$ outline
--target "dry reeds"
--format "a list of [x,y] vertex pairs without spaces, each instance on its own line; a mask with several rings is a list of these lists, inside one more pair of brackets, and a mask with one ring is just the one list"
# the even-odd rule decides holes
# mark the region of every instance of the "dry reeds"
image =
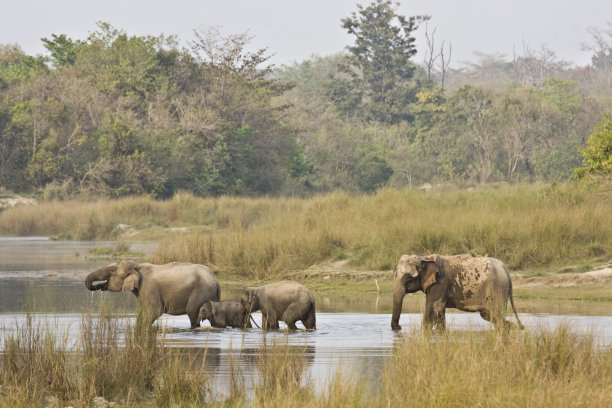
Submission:
[[[492,256],[503,260],[512,270],[608,256],[612,253],[612,235],[608,232],[612,221],[612,202],[599,192],[606,189],[605,185],[592,186],[568,184],[549,186],[541,185],[482,187],[472,191],[458,190],[426,192],[414,190],[383,190],[374,195],[362,196],[334,193],[309,199],[285,198],[199,198],[187,193],[178,194],[170,201],[156,201],[143,197],[89,203],[81,202],[51,202],[3,211],[0,215],[0,233],[18,235],[51,235],[81,239],[111,239],[120,237],[119,224],[128,224],[142,233],[136,239],[154,238],[160,245],[151,262],[183,261],[207,264],[219,271],[256,279],[276,277],[285,272],[304,269],[314,264],[332,259],[348,259],[354,266],[380,270],[392,269],[401,253],[425,254],[430,253],[450,254],[469,253]],[[174,233],[165,227],[188,227],[191,232]]]
[[204,375],[205,359],[186,364],[175,350],[164,347],[163,340],[158,340],[150,327],[142,329],[128,327],[120,333],[117,318],[101,315],[97,318],[84,314],[81,329],[81,342],[72,347],[66,334],[59,342],[51,331],[34,323],[29,314],[26,323],[4,338],[5,347],[0,366],[0,406],[24,407],[51,406],[90,406],[95,401],[121,401],[127,406],[149,406],[152,400],[162,406],[201,405],[208,394],[206,386],[208,378]]
[[448,407],[539,407],[562,406],[607,407],[612,390],[612,349],[595,342],[592,336],[574,334],[568,326],[521,331],[488,330],[435,333],[417,330],[405,332],[379,372],[373,372],[374,367],[363,367],[363,377],[340,370],[325,383],[326,387],[317,392],[308,372],[308,366],[313,363],[316,350],[305,346],[291,346],[281,341],[266,344],[265,336],[258,357],[258,380],[254,382],[251,394],[241,387],[233,388],[231,396],[216,400],[204,370],[205,355],[185,355],[164,346],[164,342],[149,329],[144,332],[128,327],[123,337],[116,319],[103,316],[96,319],[86,315],[83,319],[83,337],[78,346],[70,348],[65,337],[59,341],[47,330],[34,324],[32,318],[4,339],[5,350],[0,361],[0,406],[25,407],[66,406],[91,406],[96,403],[113,401],[119,406],[141,406],[298,407],[382,407],[394,406],[417,407],[425,406]]

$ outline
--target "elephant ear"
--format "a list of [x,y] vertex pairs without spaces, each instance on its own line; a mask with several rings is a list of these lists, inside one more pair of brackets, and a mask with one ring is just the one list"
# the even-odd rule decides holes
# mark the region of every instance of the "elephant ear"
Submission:
[[216,314],[216,309],[213,303],[211,302],[209,302],[210,307],[211,311],[211,315],[213,318]]
[[427,293],[430,287],[437,282],[437,277],[440,272],[438,267],[436,263],[432,260],[427,260],[423,262],[423,270],[421,274],[421,284],[423,292]]
[[122,291],[133,291],[138,289],[139,287],[139,275],[136,273],[131,273],[124,279],[122,287]]
[[202,321],[208,319],[212,316],[211,310],[211,306],[210,302],[205,302],[201,307],[199,312],[198,321]]

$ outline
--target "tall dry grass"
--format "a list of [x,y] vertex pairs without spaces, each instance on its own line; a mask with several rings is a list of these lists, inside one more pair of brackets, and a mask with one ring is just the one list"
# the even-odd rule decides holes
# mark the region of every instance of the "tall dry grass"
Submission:
[[[69,347],[65,338],[58,341],[49,331],[33,323],[32,318],[4,339],[5,349],[0,362],[0,406],[22,407],[89,406],[112,401],[118,406],[247,407],[420,407],[424,406],[447,407],[608,407],[612,393],[612,349],[596,342],[593,336],[577,335],[567,326],[521,331],[486,330],[433,333],[417,330],[405,332],[378,373],[373,366],[350,372],[340,370],[326,381],[322,390],[317,388],[307,369],[316,350],[307,347],[291,346],[282,341],[269,343],[263,338],[258,357],[258,379],[248,392],[243,386],[235,387],[228,398],[217,399],[205,371],[205,357],[197,354],[186,358],[173,349],[165,347],[163,337],[128,327],[126,337],[120,337],[117,319],[102,316],[97,319],[84,315],[82,340],[77,347]],[[364,377],[355,376],[356,371],[368,374]],[[234,375],[242,375],[237,369]]]
[[230,198],[201,199],[186,193],[178,194],[171,200],[161,202],[142,197],[100,202],[50,202],[35,206],[17,208],[0,212],[0,233],[19,235],[51,235],[81,239],[110,239],[120,237],[119,223],[128,224],[144,232],[143,240],[156,229],[178,226],[192,227],[192,233],[178,234],[167,230],[158,235],[159,249],[152,258],[152,262],[187,261],[207,264],[219,271],[255,278],[273,277],[290,270],[299,270],[329,259],[348,259],[355,266],[382,270],[391,269],[402,253],[485,254],[501,259],[514,270],[583,259],[609,256],[612,252],[612,196],[609,185],[533,185],[478,188],[472,191],[459,190],[426,192],[414,190],[383,190],[373,195],[357,196],[337,192],[308,199],[286,198]]
[[503,260],[513,269],[518,269],[609,255],[612,251],[612,235],[609,230],[612,220],[612,199],[593,187],[567,186],[516,186],[493,189],[428,193],[412,190],[385,190],[371,196],[353,196],[337,193],[306,200],[269,200],[267,210],[260,209],[256,221],[244,223],[241,215],[233,216],[224,228],[216,228],[213,232],[163,238],[154,259],[160,263],[175,260],[185,260],[213,265],[218,270],[231,272],[253,278],[269,278],[289,270],[299,270],[329,259],[349,259],[353,265],[382,270],[391,269],[402,253],[426,254],[430,253],[453,254],[463,253],[486,254]]
[[420,331],[409,333],[401,344],[396,347],[393,362],[386,368],[383,388],[378,405],[405,406],[471,407],[477,406],[528,407],[602,407],[609,406],[612,389],[612,353],[609,347],[600,347],[591,336],[580,336],[563,326],[553,330],[544,328],[519,334],[495,331],[447,333],[439,338],[432,339]]
[[29,407],[98,406],[106,401],[118,401],[123,406],[197,406],[211,399],[207,384],[208,378],[205,374],[205,359],[186,363],[175,349],[164,347],[163,334],[159,340],[150,326],[146,328],[127,327],[124,331],[119,329],[117,318],[103,315],[95,318],[84,314],[81,329],[82,337],[76,346],[71,346],[67,333],[60,340],[47,328],[38,324],[28,315],[26,323],[4,337],[4,352],[0,361],[0,406]]
[[[281,407],[442,407],[543,407],[609,407],[612,390],[612,350],[595,343],[593,336],[579,336],[566,326],[552,330],[544,328],[522,332],[513,331],[453,332],[432,335],[418,330],[403,334],[404,338],[396,346],[393,354],[379,373],[369,372],[367,378],[340,372],[330,378],[322,392],[315,393],[311,382],[298,387],[289,375],[275,375],[276,381],[281,382],[280,392],[267,393],[265,398],[255,398],[251,401],[243,400],[233,404],[226,400],[218,406]],[[265,392],[261,387],[254,392]],[[289,364],[287,359],[280,364]],[[365,371],[374,369],[365,366]]]

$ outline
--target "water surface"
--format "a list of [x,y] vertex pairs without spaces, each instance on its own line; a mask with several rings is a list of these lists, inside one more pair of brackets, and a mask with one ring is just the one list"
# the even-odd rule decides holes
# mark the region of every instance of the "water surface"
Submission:
[[[390,329],[392,295],[316,293],[317,311],[317,330],[290,332],[283,330],[265,333],[260,329],[211,329],[207,321],[201,329],[191,330],[187,316],[162,316],[156,323],[164,334],[167,346],[180,348],[189,358],[205,358],[213,390],[220,397],[229,393],[231,373],[239,370],[247,387],[260,381],[258,368],[260,351],[264,345],[277,344],[288,345],[305,360],[304,378],[322,389],[331,375],[340,370],[352,375],[377,377],[387,358],[392,355],[393,345],[402,339],[404,331],[420,327],[425,297],[421,294],[406,296],[400,323],[404,329],[400,334]],[[4,337],[24,325],[29,312],[36,326],[45,328],[67,340],[69,346],[77,346],[83,319],[96,318],[101,309],[118,316],[121,328],[134,323],[137,309],[136,298],[130,293],[89,292],[82,283],[86,274],[111,260],[92,257],[89,251],[97,247],[114,247],[114,242],[51,241],[44,238],[0,238],[0,352],[4,347]],[[561,324],[569,325],[578,333],[592,334],[601,345],[612,344],[612,304],[608,302],[570,301],[523,301],[515,299],[521,320],[527,328],[554,328]],[[450,330],[484,330],[491,326],[477,314],[451,311],[447,315],[447,325]],[[222,299],[238,299],[243,288],[222,283]],[[261,313],[254,313],[255,322],[261,323]],[[150,250],[150,246],[142,245],[137,250]]]

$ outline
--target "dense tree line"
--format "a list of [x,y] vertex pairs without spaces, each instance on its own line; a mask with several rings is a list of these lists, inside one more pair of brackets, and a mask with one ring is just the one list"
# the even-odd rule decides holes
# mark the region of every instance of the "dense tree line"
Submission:
[[215,28],[200,28],[187,48],[172,37],[130,36],[104,22],[87,39],[75,40],[61,34],[42,39],[49,56],[28,56],[16,45],[0,45],[0,186],[11,191],[42,192],[49,198],[77,194],[116,196],[145,193],[162,199],[184,189],[202,196],[227,194],[242,195],[310,194],[337,189],[369,192],[385,185],[399,186],[441,182],[470,183],[529,180],[568,180],[583,163],[588,166],[590,135],[605,143],[609,119],[612,83],[612,31],[594,30],[593,65],[577,68],[557,59],[549,49],[535,52],[526,47],[523,54],[507,61],[503,56],[486,56],[460,70],[448,70],[448,60],[438,72],[432,64],[418,64],[413,34],[428,16],[400,17],[390,1],[377,0],[340,22],[357,39],[344,53],[311,59],[275,69],[268,64],[267,50],[248,51],[250,38],[244,34],[224,36]]
[[16,190],[45,190],[52,193],[88,192],[112,196],[146,193],[165,198],[181,188],[202,195],[229,194],[273,194],[281,192],[288,180],[302,175],[296,165],[300,155],[294,131],[281,120],[287,108],[274,100],[288,88],[281,81],[270,79],[271,69],[266,66],[266,50],[247,52],[248,37],[244,35],[221,36],[215,29],[201,29],[189,49],[180,49],[173,38],[131,37],[105,23],[100,23],[98,29],[85,40],[74,41],[62,35],[43,40],[50,53],[49,60],[25,55],[15,46],[3,46],[0,50],[0,152],[2,158],[0,185]]

